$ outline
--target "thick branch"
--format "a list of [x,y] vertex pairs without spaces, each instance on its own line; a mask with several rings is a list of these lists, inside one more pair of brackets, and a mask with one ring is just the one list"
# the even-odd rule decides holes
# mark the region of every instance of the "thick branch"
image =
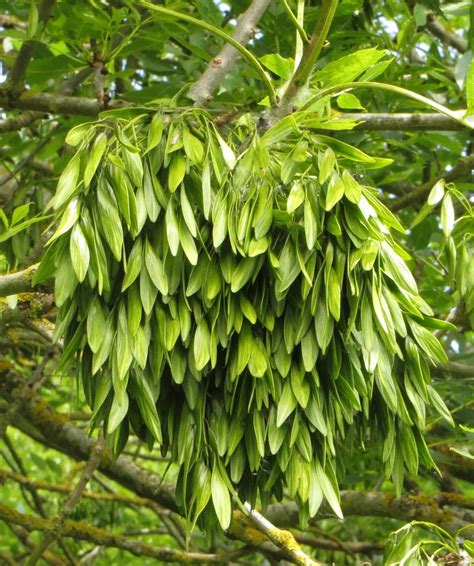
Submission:
[[424,131],[428,130],[439,131],[456,131],[465,129],[463,125],[442,114],[430,113],[420,114],[412,113],[345,113],[339,118],[344,119],[353,119],[361,122],[355,129],[370,131]]
[[38,263],[23,270],[4,275],[0,275],[0,297],[4,297],[10,295],[28,292],[32,290],[32,280],[38,268]]
[[112,109],[130,106],[129,103],[122,101],[113,101],[109,103],[106,108],[95,99],[90,98],[69,96],[47,93],[32,93],[28,91],[18,96],[14,96],[5,88],[0,88],[0,106],[6,109],[32,110],[40,112],[55,114],[69,114],[89,116],[95,116],[100,112],[106,109]]
[[[126,101],[114,100],[108,103],[107,108],[103,107],[96,99],[45,93],[35,93],[27,92],[18,97],[12,97],[7,90],[0,88],[0,107],[7,109],[16,109],[37,111],[42,113],[93,116],[106,109],[114,109],[134,106]],[[394,130],[401,131],[455,131],[464,129],[462,125],[446,116],[432,113],[420,114],[396,113],[392,114],[386,113],[348,113],[340,116],[340,120],[353,119],[361,122],[355,127],[359,130],[374,131]],[[14,117],[0,124],[0,133],[4,127],[6,131],[21,123],[20,117]]]
[[[397,499],[394,494],[377,492],[342,491],[341,496],[341,507],[345,516],[376,516],[407,521],[418,520],[437,524],[452,534],[456,534],[461,528],[468,527],[463,531],[465,539],[474,540],[474,527],[460,518],[454,511],[447,509],[441,509],[432,498],[424,496],[405,495]],[[266,515],[271,522],[281,527],[289,527],[298,524],[298,510],[295,502],[281,505],[270,505],[267,510]]]
[[436,37],[440,39],[445,43],[454,48],[461,53],[465,53],[468,48],[468,42],[457,34],[446,30],[443,25],[439,22],[434,14],[429,14],[426,26],[429,31]]
[[[127,551],[136,556],[147,556],[165,562],[173,562],[181,564],[196,564],[225,563],[241,555],[242,551],[238,550],[230,553],[214,554],[189,553],[182,551],[157,547],[143,542],[132,540],[126,537],[109,532],[103,529],[96,528],[84,523],[68,520],[63,525],[63,535],[67,537],[88,542],[102,546],[117,548]],[[52,521],[20,513],[0,503],[0,519],[12,524],[19,525],[29,531],[49,531],[54,528],[54,522]]]
[[[213,94],[223,79],[229,72],[239,57],[239,52],[233,46],[226,44],[222,49],[217,56],[214,57],[200,78],[191,87],[188,93],[188,97],[194,101],[196,106],[204,106],[212,100]],[[249,7],[238,19],[232,38],[240,44],[245,45],[252,38],[255,33],[257,25],[269,5],[271,0],[253,0]]]

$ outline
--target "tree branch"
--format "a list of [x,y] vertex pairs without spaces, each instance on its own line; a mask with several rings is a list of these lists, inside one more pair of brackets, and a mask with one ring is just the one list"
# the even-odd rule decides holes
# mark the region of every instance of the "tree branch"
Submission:
[[[195,106],[203,106],[207,104],[212,100],[214,91],[216,90],[222,80],[229,72],[239,57],[238,49],[227,43],[218,54],[212,59],[205,71],[197,81],[191,87],[188,93],[188,97],[195,102]],[[232,38],[240,44],[244,45],[252,38],[255,33],[257,25],[272,0],[253,0],[248,9],[239,16]]]
[[31,292],[32,288],[32,280],[38,268],[39,264],[34,264],[26,269],[8,274],[0,275],[0,297],[4,297],[10,295],[22,293]]
[[303,552],[291,532],[282,530],[276,527],[267,519],[257,511],[251,507],[249,503],[245,503],[244,506],[252,523],[273,543],[291,557],[292,561],[296,564],[304,566],[322,566],[320,562],[317,562]]
[[[250,549],[241,549],[219,554],[189,553],[180,550],[161,548],[143,542],[131,540],[126,537],[97,528],[81,522],[65,520],[62,532],[65,537],[85,541],[102,546],[117,548],[127,551],[136,556],[147,556],[165,562],[173,562],[181,564],[203,564],[226,563],[245,554],[249,554]],[[51,531],[54,527],[53,521],[36,517],[21,513],[0,503],[0,518],[8,523],[21,526],[28,531]]]
[[[23,43],[19,51],[13,66],[11,69],[7,79],[9,88],[13,92],[15,92],[23,89],[27,68],[32,58],[36,45],[36,41],[34,38],[28,40]],[[38,22],[45,27],[48,21],[55,4],[57,0],[42,0],[38,12]]]
[[468,42],[463,38],[459,36],[453,32],[447,31],[441,23],[437,19],[435,14],[428,14],[426,28],[436,37],[441,40],[445,43],[454,48],[461,53],[465,53],[468,49]]
[[474,155],[461,158],[455,166],[450,171],[415,188],[408,193],[388,203],[389,208],[394,212],[419,202],[425,199],[433,187],[440,179],[444,179],[448,182],[471,174],[474,167]]
[[[5,88],[0,88],[0,107],[7,109],[31,110],[49,114],[64,114],[90,116],[94,117],[103,110],[130,107],[135,106],[127,101],[119,100],[112,100],[105,106],[100,104],[96,99],[47,93],[33,93],[28,91],[17,97],[12,97]],[[464,126],[444,115],[432,113],[419,114],[399,113],[390,114],[386,113],[346,113],[338,116],[335,120],[351,119],[361,121],[355,129],[370,131],[382,131],[386,130],[403,131],[454,131],[463,130]],[[0,132],[10,129],[14,129],[15,122],[19,117],[6,119],[3,126],[0,122]]]
[[465,364],[458,362],[447,362],[449,363],[436,366],[432,366],[432,373],[439,376],[440,375],[444,376],[446,373],[450,374],[455,377],[468,378],[474,378],[474,367],[469,364]]
[[59,514],[52,522],[52,528],[46,531],[43,539],[36,549],[34,550],[26,563],[27,566],[34,566],[41,558],[52,542],[60,537],[64,530],[66,520],[71,514],[81,498],[83,493],[102,457],[102,453],[104,449],[104,436],[101,434],[94,448],[91,452],[87,465],[73,491],[63,506]]
[[[19,409],[17,417],[13,419],[11,424],[31,436],[31,430],[27,427],[23,427],[20,416],[26,419],[41,433],[41,441],[37,434],[35,439],[62,452],[77,460],[87,460],[94,445],[94,440],[86,435],[82,430],[72,424],[65,416],[58,413],[40,397],[29,388],[26,381],[8,370],[3,369],[0,373],[0,395],[10,401],[14,399],[19,399]],[[165,508],[177,512],[173,486],[162,481],[160,477],[145,470],[123,456],[113,460],[109,452],[105,449],[98,469],[106,476],[142,497],[146,497]]]
[[[474,526],[463,520],[453,510],[445,508],[442,509],[435,504],[436,500],[432,497],[413,495],[406,495],[396,498],[394,494],[389,493],[375,492],[341,491],[341,507],[345,516],[372,516],[390,518],[406,521],[418,520],[437,524],[452,534],[456,534],[460,529],[464,527],[463,535],[466,539],[474,540]],[[281,527],[288,527],[295,526],[298,522],[298,510],[295,503],[270,505],[267,510],[266,515],[271,522]],[[318,519],[328,511],[325,506],[318,515]]]
[[[71,490],[69,485],[65,483],[60,483],[54,484],[39,480],[34,480],[24,475],[15,473],[5,469],[0,469],[0,485],[9,480],[13,481],[27,488],[31,488],[35,490],[48,491],[61,494],[69,494]],[[124,495],[120,493],[99,492],[83,491],[82,498],[89,499],[96,501],[113,502],[121,503],[128,506],[147,507],[155,511],[157,505],[150,500],[142,497]]]
[[349,119],[360,121],[355,129],[370,131],[424,131],[428,130],[439,131],[457,131],[465,129],[463,125],[442,114],[430,113],[419,114],[415,113],[345,113],[337,117],[342,120]]
[[46,113],[57,114],[68,114],[88,116],[97,116],[98,113],[106,109],[114,109],[132,106],[131,104],[124,101],[117,100],[109,102],[106,107],[100,104],[98,100],[91,98],[70,96],[47,93],[33,93],[29,91],[25,92],[18,96],[14,96],[6,87],[0,88],[0,106],[5,109],[9,109],[32,110]]

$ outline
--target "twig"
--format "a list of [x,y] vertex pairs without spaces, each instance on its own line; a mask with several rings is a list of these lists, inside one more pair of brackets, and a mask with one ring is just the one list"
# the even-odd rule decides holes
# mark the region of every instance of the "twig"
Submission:
[[377,551],[383,550],[383,545],[378,543],[366,542],[347,542],[337,541],[321,537],[317,537],[304,533],[295,534],[295,538],[298,543],[316,548],[335,551],[339,551],[351,554],[352,555],[360,553],[365,554]]
[[[23,491],[23,487],[30,493],[33,503],[33,507],[40,516],[47,519],[47,516],[43,506],[43,502],[36,489],[32,484],[25,483],[20,485],[25,499],[27,501],[26,495]],[[17,466],[21,473],[26,477],[26,469],[24,466],[20,456],[10,440],[10,439],[6,433],[3,439]],[[68,560],[69,564],[76,564],[75,560],[68,548],[62,539],[59,537],[58,542]],[[17,408],[15,402],[10,406],[14,408],[12,413],[12,417]]]
[[[163,562],[207,564],[220,563],[227,564],[240,557],[255,551],[247,547],[233,551],[225,552],[218,554],[188,553],[180,550],[161,548],[139,541],[130,540],[126,537],[76,521],[66,520],[63,525],[62,530],[64,536],[79,540],[90,542],[100,546],[105,546],[122,549],[136,556],[142,557],[146,556],[157,559]],[[0,503],[0,518],[10,524],[19,525],[30,531],[39,531],[48,532],[54,528],[54,522],[21,513]],[[30,558],[27,564],[31,562]]]
[[[27,68],[32,58],[36,45],[35,39],[29,39],[23,43],[19,51],[13,66],[11,69],[7,80],[9,89],[13,92],[22,90],[26,74]],[[38,22],[44,26],[46,25],[56,2],[56,0],[42,0],[38,10]]]
[[27,165],[31,162],[40,151],[50,140],[56,132],[60,127],[59,123],[53,127],[38,143],[31,152],[21,159],[12,171],[0,177],[0,187],[6,183],[11,179],[15,178],[18,173]]
[[83,473],[74,490],[63,506],[59,514],[52,522],[51,528],[47,530],[42,541],[32,553],[26,564],[28,566],[34,566],[48,548],[52,542],[60,537],[64,528],[66,519],[70,516],[80,499],[95,470],[100,463],[105,444],[103,435],[100,435],[95,447],[91,452],[87,465]]
[[275,526],[256,510],[255,511],[247,501],[244,506],[252,523],[262,532],[266,535],[269,540],[291,557],[293,563],[304,566],[317,566],[322,564],[315,561],[301,550],[295,538],[291,532],[279,529]]
[[388,206],[394,212],[424,200],[438,180],[443,179],[449,182],[467,175],[470,175],[474,166],[474,155],[461,158],[455,166],[447,173],[429,181],[415,188],[408,193],[390,202]]
[[[5,522],[7,526],[18,539],[27,549],[31,549],[35,548],[35,543],[30,537],[27,530],[23,527],[6,521]],[[46,562],[52,566],[64,566],[65,562],[60,558],[48,550],[44,555],[43,558]]]
[[434,14],[428,14],[427,19],[426,28],[436,37],[441,40],[448,45],[454,48],[461,53],[465,53],[468,49],[468,42],[463,38],[459,36],[455,33],[446,30],[443,25],[439,22]]

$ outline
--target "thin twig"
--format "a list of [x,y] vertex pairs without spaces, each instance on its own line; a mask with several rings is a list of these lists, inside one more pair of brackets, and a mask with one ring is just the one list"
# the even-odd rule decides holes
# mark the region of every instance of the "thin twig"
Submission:
[[456,33],[446,30],[443,25],[439,22],[434,14],[429,14],[427,18],[427,22],[426,27],[434,36],[441,40],[448,45],[452,47],[461,53],[465,53],[468,49],[468,42],[463,38],[457,35]]
[[75,488],[52,523],[52,527],[46,532],[42,541],[32,553],[26,564],[28,566],[34,566],[51,544],[61,536],[64,526],[66,520],[71,514],[81,498],[83,493],[93,474],[101,460],[105,444],[103,435],[100,435],[95,447],[91,452],[88,463]]
[[[7,80],[9,89],[13,92],[22,90],[25,79],[27,68],[33,56],[34,51],[36,47],[36,40],[32,38],[23,43],[19,51],[13,66],[11,69]],[[57,0],[42,0],[38,10],[38,20],[39,24],[45,27]]]

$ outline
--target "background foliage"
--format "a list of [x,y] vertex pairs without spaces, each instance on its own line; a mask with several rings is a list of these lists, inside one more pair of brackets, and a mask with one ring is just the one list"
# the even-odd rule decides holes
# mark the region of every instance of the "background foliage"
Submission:
[[[235,148],[241,143],[251,122],[263,130],[274,121],[265,86],[255,68],[241,57],[234,62],[209,99],[201,78],[206,68],[220,67],[215,57],[225,45],[222,37],[191,23],[123,1],[27,2],[0,1],[3,83],[0,87],[1,122],[0,235],[1,356],[0,361],[0,481],[0,559],[9,564],[43,561],[54,564],[103,563],[112,560],[142,564],[172,561],[275,563],[279,560],[297,560],[276,531],[262,535],[262,521],[251,524],[238,512],[227,534],[194,531],[187,549],[185,525],[175,506],[173,492],[178,470],[156,451],[149,452],[142,440],[132,434],[121,458],[114,464],[102,444],[87,437],[90,414],[81,386],[77,388],[73,372],[58,371],[61,345],[51,343],[57,312],[48,278],[31,290],[31,279],[52,230],[52,217],[47,205],[73,152],[65,137],[72,127],[97,119],[99,112],[133,105],[181,110],[196,101],[208,111],[218,131]],[[344,520],[337,519],[330,508],[323,506],[310,525],[301,525],[291,496],[263,513],[275,526],[290,529],[308,556],[327,564],[429,563],[464,564],[473,553],[474,464],[472,458],[473,413],[472,324],[474,277],[471,245],[472,139],[471,129],[398,92],[361,88],[315,105],[307,120],[310,130],[349,144],[372,156],[394,160],[384,167],[372,168],[366,163],[351,169],[360,183],[377,188],[380,199],[407,229],[396,237],[409,254],[409,263],[422,295],[438,318],[454,323],[456,330],[434,329],[450,361],[433,369],[433,384],[455,418],[456,428],[430,411],[424,437],[442,475],[424,467],[404,480],[401,499],[394,498],[395,486],[382,475],[376,445],[367,442],[364,450],[342,445],[344,469],[340,476],[341,502]],[[473,108],[473,9],[470,2],[370,2],[346,0],[339,2],[330,31],[307,87],[299,88],[293,104],[302,105],[321,88],[355,80],[375,80],[409,89],[453,110]],[[249,36],[248,48],[266,69],[276,91],[282,94],[294,67],[296,32],[283,2],[255,2],[251,5],[268,5]],[[249,2],[167,1],[166,7],[198,19],[233,34],[238,18],[249,6]],[[329,8],[330,2],[287,2],[294,14],[304,6],[304,28],[310,35]],[[366,120],[354,128],[356,118],[367,111]],[[127,121],[137,110],[123,110]]]

